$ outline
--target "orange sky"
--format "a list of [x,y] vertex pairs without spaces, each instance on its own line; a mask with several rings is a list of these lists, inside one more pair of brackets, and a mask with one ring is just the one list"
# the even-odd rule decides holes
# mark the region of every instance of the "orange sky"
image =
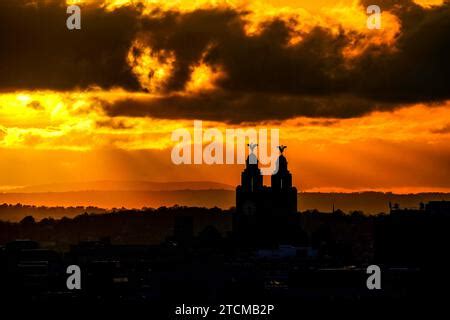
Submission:
[[[204,165],[176,166],[171,163],[170,151],[174,144],[171,140],[171,132],[178,128],[192,128],[193,120],[121,116],[111,117],[99,106],[99,99],[110,102],[131,97],[138,99],[163,94],[162,88],[173,71],[173,58],[170,52],[153,53],[153,49],[137,41],[132,44],[141,50],[139,56],[128,55],[127,61],[140,84],[147,92],[129,92],[120,88],[107,89],[95,88],[79,90],[3,90],[0,94],[0,189],[6,190],[12,187],[60,182],[104,180],[147,180],[160,181],[209,180],[234,185],[238,183],[242,166],[224,165]],[[258,125],[264,128],[280,128],[280,142],[288,145],[287,154],[295,185],[302,191],[321,191],[338,190],[345,191],[376,190],[406,192],[433,191],[450,191],[450,101],[441,101],[431,106],[421,103],[401,105],[394,111],[379,111],[348,119],[295,117],[286,120],[268,121]],[[344,49],[349,59],[363,51],[368,42],[395,46],[395,35],[401,26],[395,16],[386,13],[383,28],[378,34],[370,33],[365,27],[365,13],[353,0],[329,1],[268,0],[247,4],[253,11],[247,26],[247,33],[259,32],[258,24],[268,16],[300,13],[304,17],[303,28],[319,25],[343,26],[356,32],[367,33],[366,41]],[[190,75],[190,80],[180,94],[187,95],[214,91],[218,80],[228,75],[222,70],[215,69],[200,60]],[[190,10],[206,4],[216,6],[221,1],[164,1],[165,5]],[[245,127],[245,124],[229,124],[218,121],[205,121],[203,126],[221,129]],[[105,1],[111,10],[126,3],[122,0]],[[435,0],[416,0],[423,6],[442,3]],[[291,41],[302,41],[293,33]],[[159,1],[147,1],[152,5],[160,5]],[[228,1],[234,6],[244,2]],[[155,75],[151,78],[146,77],[150,71]],[[82,4],[90,1],[70,1]]]

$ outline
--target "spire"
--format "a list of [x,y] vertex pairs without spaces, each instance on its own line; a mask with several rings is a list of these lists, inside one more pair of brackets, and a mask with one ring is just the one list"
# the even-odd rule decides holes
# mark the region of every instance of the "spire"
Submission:
[[246,167],[241,175],[241,185],[244,190],[252,192],[256,191],[262,188],[263,184],[263,178],[260,170],[258,167],[258,157],[253,153],[258,144],[252,143],[247,144],[250,150],[249,156],[247,158],[246,163]]
[[285,145],[281,145],[277,147],[279,148],[280,154],[277,160],[276,165],[276,174],[281,173],[289,173],[287,166],[287,161],[283,154],[284,150],[288,147]]
[[288,169],[288,164],[287,160],[283,154],[284,150],[288,147],[285,145],[281,145],[277,147],[280,152],[280,154],[276,162],[276,170],[271,178],[271,185],[274,190],[289,190],[292,186],[292,177]]

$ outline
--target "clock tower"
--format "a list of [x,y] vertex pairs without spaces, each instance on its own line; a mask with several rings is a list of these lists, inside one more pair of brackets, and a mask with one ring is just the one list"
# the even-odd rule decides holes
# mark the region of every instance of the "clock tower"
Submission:
[[263,186],[263,177],[258,166],[258,160],[253,151],[257,145],[255,144],[248,144],[251,151],[246,161],[246,166],[244,170],[241,174],[241,183],[236,189],[236,211],[233,217],[233,233],[241,244],[273,244],[278,241],[283,241],[291,228],[293,221],[298,221],[297,208],[297,189],[292,186],[292,176],[287,167],[287,161],[283,154],[283,152],[286,146],[279,146],[280,154],[277,160],[275,173],[271,176],[271,187]]

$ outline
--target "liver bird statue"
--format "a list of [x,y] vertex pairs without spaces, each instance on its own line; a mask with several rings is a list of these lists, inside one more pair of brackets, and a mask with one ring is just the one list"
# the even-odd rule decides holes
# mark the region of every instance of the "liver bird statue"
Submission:
[[259,145],[254,143],[250,143],[246,145],[250,148],[251,153],[253,153],[254,149]]
[[278,146],[278,148],[281,154],[283,154],[283,151],[288,147],[285,145],[282,145]]

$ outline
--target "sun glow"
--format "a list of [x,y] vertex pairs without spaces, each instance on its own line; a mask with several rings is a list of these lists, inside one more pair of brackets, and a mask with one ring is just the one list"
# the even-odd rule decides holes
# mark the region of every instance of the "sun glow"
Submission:
[[208,91],[216,89],[216,85],[215,84],[220,78],[224,76],[223,72],[218,68],[213,68],[208,65],[204,63],[201,63],[195,66],[194,65],[189,82],[186,85],[186,92],[195,92]]
[[415,3],[421,6],[427,8],[431,8],[429,7],[441,5],[446,1],[444,0],[414,0]]
[[168,133],[181,123],[167,120],[140,118],[117,117],[111,118],[104,113],[102,105],[106,103],[112,103],[117,100],[132,97],[136,99],[149,94],[127,92],[120,89],[105,91],[94,89],[92,90],[76,92],[33,91],[0,94],[0,148],[60,149],[65,150],[89,150],[97,148],[146,149],[159,149],[167,147],[170,143]]
[[163,89],[172,74],[175,57],[173,53],[162,50],[158,52],[153,51],[150,47],[144,45],[138,41],[135,41],[128,54],[127,60],[137,78],[138,78],[142,87],[152,93],[158,93]]

